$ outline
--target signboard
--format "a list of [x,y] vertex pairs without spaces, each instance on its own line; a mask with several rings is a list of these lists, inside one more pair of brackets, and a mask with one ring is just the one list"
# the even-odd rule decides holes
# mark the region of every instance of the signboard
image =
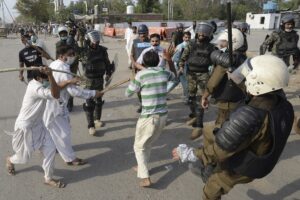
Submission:
[[108,8],[102,8],[103,13],[104,12],[108,12]]

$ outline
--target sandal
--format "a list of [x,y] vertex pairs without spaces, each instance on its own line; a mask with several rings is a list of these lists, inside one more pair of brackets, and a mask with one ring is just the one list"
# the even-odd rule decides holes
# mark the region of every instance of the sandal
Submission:
[[73,166],[78,166],[87,164],[87,161],[82,160],[84,159],[77,158],[76,159],[70,162],[65,162],[68,164],[66,165]]
[[9,175],[13,176],[17,173],[15,171],[14,164],[10,162],[9,157],[6,159],[6,165],[7,171]]
[[45,185],[50,186],[56,188],[64,188],[66,185],[62,182],[58,180],[52,179],[48,181],[45,181],[44,183]]

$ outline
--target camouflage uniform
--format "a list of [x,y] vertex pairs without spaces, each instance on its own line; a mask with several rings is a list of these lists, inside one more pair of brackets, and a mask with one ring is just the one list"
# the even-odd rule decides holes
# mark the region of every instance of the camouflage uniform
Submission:
[[189,98],[189,102],[192,115],[197,116],[193,125],[196,128],[203,128],[203,121],[204,111],[200,104],[201,97],[203,94],[206,87],[207,82],[209,78],[209,72],[208,68],[212,63],[210,59],[210,55],[215,49],[214,45],[213,45],[207,40],[201,43],[198,39],[190,42],[184,50],[182,54],[181,58],[179,62],[179,67],[183,68],[187,62],[188,67],[187,74],[188,84]]
[[286,64],[288,67],[290,64],[290,56],[292,56],[294,61],[294,63],[293,64],[296,68],[299,62],[300,52],[298,47],[297,46],[299,40],[299,36],[296,31],[293,30],[292,32],[286,32],[282,30],[276,30],[278,31],[274,31],[271,35],[266,37],[266,39],[263,43],[260,48],[260,55],[266,54],[265,53],[268,48],[272,53],[274,55],[282,59]]

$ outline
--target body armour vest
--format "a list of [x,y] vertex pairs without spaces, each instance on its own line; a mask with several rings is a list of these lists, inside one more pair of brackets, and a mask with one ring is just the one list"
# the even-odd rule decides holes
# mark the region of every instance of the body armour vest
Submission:
[[84,54],[81,60],[82,60],[82,63],[84,74],[87,78],[92,79],[96,79],[103,76],[105,74],[106,66],[105,60],[107,59],[107,50],[105,47],[99,46],[94,50],[90,48],[86,48],[84,52]]
[[[278,161],[281,154],[286,144],[288,138],[290,134],[292,128],[294,117],[294,111],[292,105],[285,99],[281,99],[279,104],[268,113],[268,119],[269,117],[268,126],[268,130],[270,134],[272,141],[272,145],[268,153],[262,156],[258,156],[252,152],[249,148],[242,151],[234,155],[227,160],[223,165],[226,169],[237,174],[238,174],[252,178],[261,178],[269,174],[273,169]],[[257,108],[253,108],[258,110],[256,112],[262,112],[262,110]]]
[[[214,91],[212,95],[212,97],[216,99],[217,101],[236,102],[240,101],[244,99],[245,99],[245,95],[243,91],[231,80],[228,79],[228,76],[226,72],[223,77],[221,81],[217,87]],[[240,66],[246,59],[247,57],[241,53],[234,53],[233,56],[234,65],[233,70],[234,70]]]
[[147,38],[143,41],[142,42],[139,38],[134,40],[133,40],[134,56],[134,60],[136,61],[141,54],[143,50],[151,46],[149,38]]
[[298,53],[298,49],[297,45],[299,38],[298,33],[297,35],[296,31],[288,32],[281,31],[277,34],[279,34],[280,41],[276,46],[276,54],[281,57],[293,55],[295,55]]
[[208,42],[202,43],[197,43],[196,41],[192,41],[191,44],[190,54],[188,59],[187,61],[189,68],[189,72],[202,73],[207,73],[209,70],[209,66],[212,65],[212,62],[210,58],[210,55],[215,49],[214,45]]

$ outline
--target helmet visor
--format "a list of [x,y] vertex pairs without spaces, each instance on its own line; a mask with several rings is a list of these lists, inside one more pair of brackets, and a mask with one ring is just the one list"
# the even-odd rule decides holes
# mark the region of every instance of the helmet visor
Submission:
[[204,24],[201,24],[201,23],[197,25],[195,32],[199,34],[203,34],[204,36],[209,37],[212,35],[214,28],[210,25],[202,23]]
[[237,84],[240,84],[241,82],[245,80],[245,79],[252,70],[253,69],[250,60],[251,62],[251,59],[247,59],[246,61],[235,70],[231,73],[228,72],[228,75],[229,79],[230,79]]

